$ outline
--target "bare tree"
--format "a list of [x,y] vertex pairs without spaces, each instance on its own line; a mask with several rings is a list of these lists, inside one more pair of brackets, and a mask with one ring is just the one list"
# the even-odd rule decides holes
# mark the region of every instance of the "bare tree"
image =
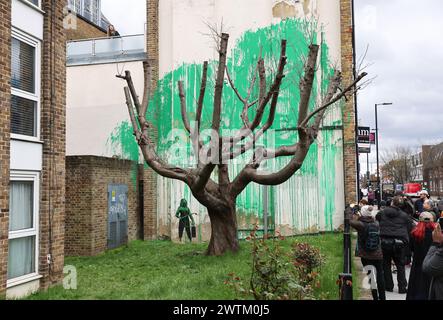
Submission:
[[[227,51],[229,35],[222,32],[217,50],[219,55],[215,84],[212,120],[212,137],[205,145],[200,138],[200,123],[207,84],[208,62],[204,62],[201,85],[197,105],[195,125],[191,127],[187,114],[184,83],[179,80],[178,85],[182,117],[185,129],[189,133],[195,154],[199,155],[197,167],[188,169],[171,166],[161,159],[156,152],[154,143],[148,134],[152,125],[145,119],[151,89],[150,68],[148,62],[144,63],[145,84],[142,104],[140,102],[132,81],[130,72],[126,71],[124,76],[117,76],[126,80],[128,86],[124,88],[129,113],[135,135],[144,157],[149,166],[161,176],[182,181],[188,185],[194,197],[207,208],[211,223],[211,237],[207,251],[207,255],[221,255],[227,251],[237,251],[239,247],[237,236],[236,197],[252,182],[264,185],[277,185],[285,182],[301,167],[311,145],[316,139],[327,108],[358,89],[357,83],[368,74],[363,73],[346,87],[341,88],[342,78],[340,71],[335,71],[332,77],[326,94],[311,113],[309,109],[315,75],[319,46],[313,44],[309,46],[309,52],[299,86],[301,99],[298,108],[299,115],[297,128],[299,139],[297,143],[272,149],[263,147],[255,148],[255,143],[273,124],[282,83],[285,76],[286,56],[286,40],[281,41],[280,55],[275,76],[269,87],[267,83],[265,65],[263,58],[258,58],[255,75],[251,81],[250,88],[246,97],[240,95],[227,71]],[[232,136],[220,137],[220,128],[222,105],[222,96],[225,76],[245,108],[240,116],[245,125]],[[253,155],[251,160],[231,182],[229,175],[228,162],[251,150]],[[280,157],[292,157],[287,165],[277,172],[271,173],[263,173],[258,170],[265,160],[274,159]],[[258,100],[251,101],[251,92],[257,80],[259,88]],[[255,117],[250,120],[248,116],[248,110],[255,106]],[[211,176],[217,167],[219,181],[214,181]],[[269,111],[266,121],[262,124],[263,117],[268,107]]]
[[383,170],[384,174],[392,178],[395,183],[402,184],[408,183],[418,178],[416,170],[411,158],[414,153],[412,148],[407,146],[397,146],[389,150],[385,150],[381,155],[381,160],[383,164]]

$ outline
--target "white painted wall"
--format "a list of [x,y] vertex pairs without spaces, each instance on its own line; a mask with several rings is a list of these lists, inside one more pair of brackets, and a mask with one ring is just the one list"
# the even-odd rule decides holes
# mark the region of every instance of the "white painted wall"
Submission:
[[123,89],[126,83],[122,80],[115,75],[124,70],[130,71],[138,93],[143,93],[143,71],[142,62],[130,62],[118,64],[99,64],[84,66],[67,67],[67,88],[66,151],[67,156],[76,155],[90,155],[112,157],[119,154],[118,150],[115,155],[107,146],[106,142],[111,132],[124,120],[129,121],[129,117]]
[[38,143],[24,141],[18,140],[11,140],[10,151],[10,170],[19,170],[42,171],[42,144]]
[[42,10],[38,10],[30,5],[25,4],[22,0],[12,0],[12,25],[17,28],[27,33],[32,36],[37,38],[43,41],[43,25],[44,19]]
[[[230,39],[228,51],[234,46],[236,41],[245,31],[267,26],[279,22],[280,18],[274,18],[271,11],[277,0],[161,0],[159,11],[159,57],[160,78],[184,63],[200,63],[205,60],[216,60],[218,56],[213,38],[209,36],[210,32],[208,25],[219,26],[223,21],[224,31],[230,34]],[[302,0],[296,4],[297,17],[316,18],[319,23],[318,32],[324,30],[331,60],[337,68],[341,68],[341,37],[340,14],[340,0]],[[302,204],[296,208],[297,212],[288,214],[287,209],[295,199],[289,192],[303,188],[311,195],[308,201],[317,203],[310,206],[308,210],[317,210],[311,223],[320,229],[324,228],[326,222],[322,213],[326,204],[319,192],[320,177],[316,180],[296,177],[289,182],[290,188],[283,186],[276,187],[276,219],[282,226],[291,225],[304,208]],[[182,182],[170,181],[159,176],[159,198],[158,205],[159,219],[158,223],[160,227],[170,223],[172,229],[165,227],[164,231],[176,238],[176,228],[175,219],[170,220],[184,192]],[[330,187],[335,189],[335,213],[333,219],[333,225],[336,229],[342,222],[342,214],[344,207],[344,183],[343,160],[341,154],[335,158],[335,181]],[[326,124],[341,119],[340,109],[336,107],[327,117]],[[191,210],[199,213],[199,218],[204,219],[206,210],[191,200]],[[340,130],[333,133],[332,143],[342,149],[342,134]],[[321,163],[322,134],[319,135],[319,168]]]

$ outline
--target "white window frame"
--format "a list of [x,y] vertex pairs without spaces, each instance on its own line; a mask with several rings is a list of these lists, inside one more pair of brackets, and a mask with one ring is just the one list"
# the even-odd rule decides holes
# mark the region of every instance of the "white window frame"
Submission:
[[37,5],[33,4],[30,0],[22,0],[22,2],[24,2],[28,5],[32,7],[37,8],[39,10],[41,10],[42,0],[38,0],[38,1]]
[[36,102],[35,128],[36,132],[36,136],[30,136],[12,133],[11,134],[11,139],[25,140],[35,142],[40,142],[40,134],[41,98],[41,42],[36,38],[32,37],[25,33],[13,27],[12,30],[12,37],[31,46],[35,48],[35,68],[34,72],[35,88],[35,93],[31,93],[26,91],[11,87],[11,94],[16,96],[30,100]]
[[40,192],[39,194],[40,186],[40,172],[15,171],[11,171],[10,176],[10,181],[20,181],[33,182],[33,220],[34,224],[32,228],[28,229],[20,230],[16,231],[8,231],[9,233],[8,240],[34,236],[35,238],[34,244],[36,249],[34,251],[35,255],[35,271],[32,273],[11,279],[7,279],[7,288],[12,287],[22,283],[28,282],[41,277],[39,274],[39,208]]

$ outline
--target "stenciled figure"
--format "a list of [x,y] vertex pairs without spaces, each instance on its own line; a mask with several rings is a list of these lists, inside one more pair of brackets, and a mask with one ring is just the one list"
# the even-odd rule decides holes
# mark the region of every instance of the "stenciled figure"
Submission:
[[176,213],[176,217],[179,218],[179,225],[178,227],[180,243],[182,240],[183,232],[186,227],[186,232],[190,242],[192,242],[191,227],[191,223],[192,221],[192,226],[196,226],[190,210],[188,206],[187,207],[187,203],[186,199],[181,199],[180,206],[177,210]]

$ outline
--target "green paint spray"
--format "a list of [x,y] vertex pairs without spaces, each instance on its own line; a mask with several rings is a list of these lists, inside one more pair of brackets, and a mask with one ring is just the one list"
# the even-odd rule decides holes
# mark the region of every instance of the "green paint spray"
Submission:
[[[253,31],[246,31],[237,41],[228,59],[227,66],[236,85],[242,95],[246,95],[260,53],[265,60],[268,86],[272,82],[278,60],[281,40],[286,38],[288,42],[286,75],[281,91],[274,123],[271,129],[292,128],[297,125],[297,112],[300,95],[298,84],[300,73],[303,68],[303,57],[307,56],[309,43],[306,37],[307,31],[316,28],[316,22],[296,19],[287,19],[276,24]],[[322,136],[323,144],[320,155],[323,159],[319,174],[319,149],[317,143],[313,143],[302,167],[296,175],[283,185],[271,189],[270,215],[274,218],[274,224],[288,224],[295,230],[305,230],[319,224],[319,207],[320,197],[324,202],[324,215],[327,229],[332,229],[332,217],[335,211],[334,201],[335,195],[335,164],[341,149],[334,144],[332,134],[324,132]],[[189,118],[194,119],[202,71],[202,64],[183,64],[160,79],[155,93],[150,102],[150,112],[147,116],[149,121],[156,125],[158,137],[158,154],[173,165],[188,167],[194,165],[187,160],[193,157],[191,145],[177,142],[182,141],[189,142],[182,124],[178,94],[177,81],[184,80]],[[251,183],[237,199],[238,214],[240,218],[244,215],[247,224],[263,217],[263,198],[261,186]],[[243,126],[240,117],[243,106],[226,82],[223,93],[222,130],[237,130]],[[116,128],[110,137],[111,147],[121,149],[123,154],[133,160],[138,158],[138,150],[129,124],[125,122]],[[213,105],[214,79],[217,63],[213,61],[208,66],[208,81],[202,116],[201,130],[209,129],[211,125]],[[326,44],[322,41],[320,63],[321,72],[320,89],[314,81],[313,97],[315,97],[327,88],[332,71],[328,57],[328,49]],[[275,147],[294,144],[298,138],[296,131],[288,131],[275,134]],[[288,163],[289,159],[279,158],[269,162],[268,167],[277,170]],[[240,165],[231,162],[230,167],[231,179],[244,167],[244,162]],[[189,188],[185,187],[183,196],[189,200],[192,196]],[[258,85],[255,86],[251,100],[258,98]],[[315,106],[316,99],[312,98],[310,107],[311,111]],[[250,159],[252,153],[248,152],[242,159]],[[267,144],[268,137],[264,137],[259,143]],[[263,117],[263,121],[267,120],[268,110]],[[317,37],[313,36],[313,43],[317,42]],[[253,109],[248,116],[253,118]],[[171,184],[183,182],[170,181]]]

